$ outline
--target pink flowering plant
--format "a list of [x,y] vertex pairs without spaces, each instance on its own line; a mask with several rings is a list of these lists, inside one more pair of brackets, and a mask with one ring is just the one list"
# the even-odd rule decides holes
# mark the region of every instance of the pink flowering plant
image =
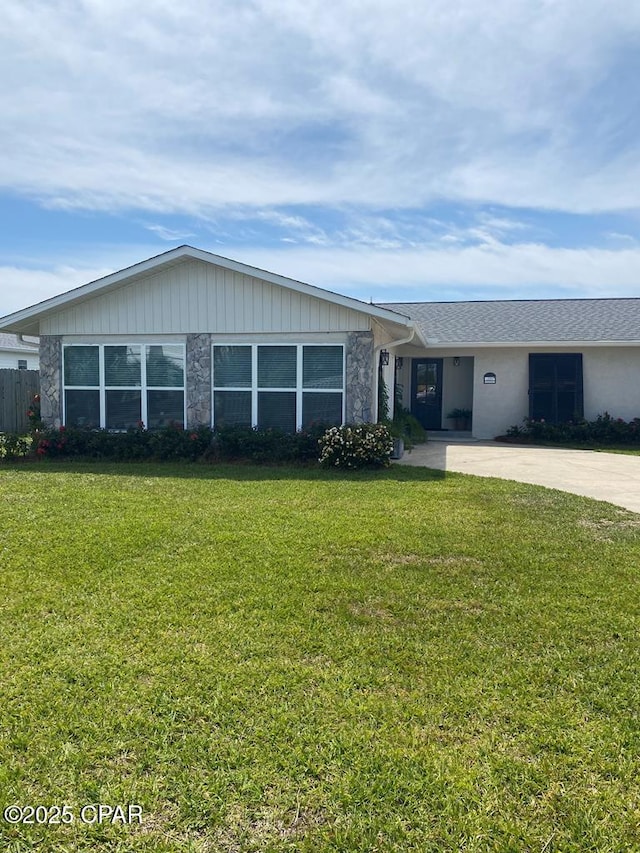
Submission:
[[366,423],[359,425],[349,425],[329,428],[319,440],[320,452],[319,460],[322,466],[344,469],[354,469],[389,466],[393,446],[393,440],[388,427],[383,424]]
[[26,412],[32,434],[40,432],[43,428],[43,423],[41,417],[41,402],[39,394],[35,394]]
[[562,444],[563,443],[596,445],[640,445],[640,418],[636,417],[628,421],[605,412],[598,415],[595,420],[588,421],[580,417],[561,423],[551,423],[542,418],[537,420],[526,418],[522,426],[517,425],[510,427],[506,434],[507,437],[523,441],[548,441]]

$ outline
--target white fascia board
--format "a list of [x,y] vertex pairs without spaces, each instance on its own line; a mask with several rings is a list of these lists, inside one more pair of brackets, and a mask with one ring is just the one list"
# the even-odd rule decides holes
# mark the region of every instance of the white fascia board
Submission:
[[413,326],[413,322],[408,316],[329,291],[325,289],[304,283],[188,246],[181,246],[66,292],[4,317],[0,318],[0,330],[21,331],[25,328],[32,328],[39,319],[62,308],[131,282],[150,274],[163,267],[170,266],[185,258],[192,258],[271,283],[384,320],[408,327]]
[[587,340],[577,341],[567,340],[517,341],[507,342],[503,341],[495,342],[460,342],[440,341],[432,339],[426,339],[426,345],[427,349],[471,349],[553,347],[635,347],[640,346],[640,340]]

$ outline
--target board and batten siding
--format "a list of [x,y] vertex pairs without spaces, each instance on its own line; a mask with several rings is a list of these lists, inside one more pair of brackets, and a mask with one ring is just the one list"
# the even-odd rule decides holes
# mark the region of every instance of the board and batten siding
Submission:
[[83,335],[204,333],[299,332],[368,331],[371,323],[367,314],[246,275],[195,260],[187,260],[112,291],[67,308],[41,322],[41,335]]

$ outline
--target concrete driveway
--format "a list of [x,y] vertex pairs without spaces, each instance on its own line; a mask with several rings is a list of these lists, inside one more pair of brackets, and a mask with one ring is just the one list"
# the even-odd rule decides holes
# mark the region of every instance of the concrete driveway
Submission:
[[406,453],[399,464],[413,465],[541,485],[609,502],[633,511],[640,513],[640,456],[578,450],[510,445],[493,442],[430,440],[424,445],[416,445],[410,453]]

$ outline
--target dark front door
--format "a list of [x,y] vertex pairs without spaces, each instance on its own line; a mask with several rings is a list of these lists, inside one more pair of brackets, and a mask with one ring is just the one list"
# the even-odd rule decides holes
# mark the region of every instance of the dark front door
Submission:
[[529,354],[529,396],[530,418],[537,421],[542,420],[551,423],[562,423],[582,418],[583,411],[582,354],[577,353],[569,354]]
[[419,421],[425,429],[436,430],[441,429],[442,417],[442,359],[413,359],[412,366],[412,413]]

